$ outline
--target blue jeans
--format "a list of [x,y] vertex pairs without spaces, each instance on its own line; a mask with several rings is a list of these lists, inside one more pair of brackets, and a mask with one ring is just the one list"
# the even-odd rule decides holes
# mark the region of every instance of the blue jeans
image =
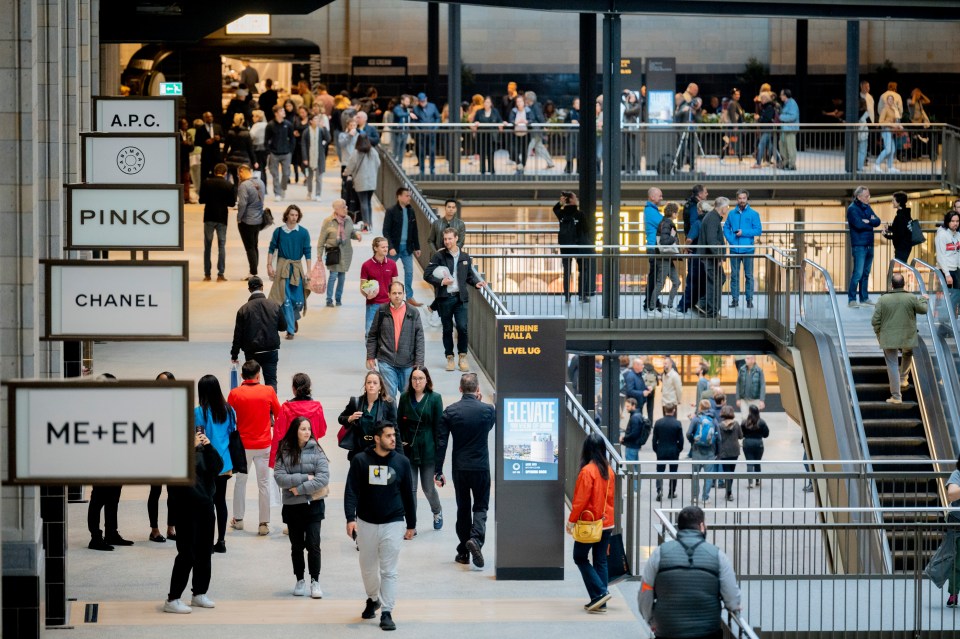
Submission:
[[454,356],[453,328],[455,322],[457,330],[457,352],[462,355],[466,355],[468,351],[468,311],[467,304],[463,302],[456,296],[449,296],[438,299],[436,303],[442,326],[442,339],[446,356]]
[[404,279],[405,293],[408,300],[413,297],[412,285],[413,279],[413,256],[404,248],[397,251],[397,254],[389,257],[395,262],[399,261],[402,263],[404,272]]
[[883,143],[883,149],[876,159],[876,163],[879,167],[885,159],[887,160],[888,168],[893,168],[893,164],[895,155],[896,148],[894,141],[893,133],[889,131],[882,131],[881,135]]
[[635,448],[625,447],[625,461],[638,461],[639,448]]
[[397,402],[399,397],[399,393],[405,391],[412,371],[412,367],[399,367],[393,366],[382,361],[377,361],[378,369],[384,381],[387,394],[393,402]]
[[369,303],[366,305],[365,324],[364,335],[366,336],[369,332],[372,323],[380,304],[376,303]]
[[402,162],[408,134],[407,130],[405,128],[399,129],[395,128],[391,133],[391,152],[398,165],[402,165]]
[[868,134],[858,134],[858,157],[857,170],[858,172],[863,170],[867,156],[869,144],[869,139]]
[[430,171],[431,175],[435,173],[437,133],[422,133],[417,136],[417,147],[419,166],[419,172],[422,176],[425,170],[425,157],[429,152],[430,166]]
[[287,324],[286,331],[289,336],[295,334],[296,321],[300,318],[305,302],[304,281],[302,278],[299,286],[294,286],[290,284],[290,278],[284,279],[285,293],[285,298],[281,309]]
[[730,288],[731,296],[734,301],[738,301],[740,294],[740,268],[742,263],[744,273],[745,287],[745,297],[748,302],[752,301],[754,290],[754,260],[750,257],[744,257],[730,256],[731,278],[731,283]]
[[204,275],[208,277],[211,275],[211,255],[212,243],[214,232],[216,233],[218,242],[218,253],[217,268],[219,277],[224,274],[225,266],[225,250],[227,230],[227,225],[213,222],[204,222]]
[[874,247],[872,246],[855,246],[851,247],[853,259],[853,268],[850,280],[848,286],[848,300],[851,302],[857,301],[857,295],[859,290],[859,301],[864,302],[869,299],[868,288],[868,283],[874,255]]
[[755,160],[758,165],[764,161],[768,152],[772,150],[772,134],[767,132],[768,133],[762,133],[757,147],[756,158]]
[[[334,272],[329,272],[329,276],[326,294],[326,302],[331,303],[335,299],[337,304],[340,304],[342,300],[342,296],[345,280],[345,272]],[[334,294],[334,288],[336,285],[336,290]]]
[[[574,562],[580,571],[591,601],[594,601],[608,592],[608,582],[607,555],[609,548],[612,529],[607,529],[602,532],[601,539],[591,545],[574,541],[573,556]],[[592,550],[592,565],[588,559]]]

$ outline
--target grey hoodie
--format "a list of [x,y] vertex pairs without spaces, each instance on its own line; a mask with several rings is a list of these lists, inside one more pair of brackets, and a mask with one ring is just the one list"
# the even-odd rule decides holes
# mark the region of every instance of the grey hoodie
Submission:
[[743,438],[743,434],[740,425],[734,418],[730,420],[721,420],[719,428],[721,437],[720,441],[719,454],[719,459],[735,459],[739,457],[740,453],[740,442]]

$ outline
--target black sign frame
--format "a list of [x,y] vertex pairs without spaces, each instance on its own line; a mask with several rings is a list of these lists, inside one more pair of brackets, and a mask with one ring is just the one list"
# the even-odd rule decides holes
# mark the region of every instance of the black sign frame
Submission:
[[[3,481],[3,485],[35,485],[39,486],[77,484],[104,485],[151,485],[162,484],[187,486],[195,484],[195,458],[193,413],[195,401],[194,381],[188,380],[139,380],[117,381],[69,380],[37,380],[15,379],[2,382],[3,386],[7,388],[8,406],[7,418],[8,430],[7,444],[9,448],[8,463],[8,477]],[[88,389],[93,388],[116,389],[150,389],[159,387],[174,388],[184,388],[187,393],[187,413],[185,421],[188,429],[187,440],[188,444],[187,477],[178,477],[162,476],[157,477],[103,478],[94,475],[50,478],[34,477],[24,479],[17,477],[17,430],[16,426],[17,390],[22,388],[39,389],[51,388],[62,389]]]
[[[107,341],[189,341],[189,262],[184,260],[155,260],[145,261],[123,260],[72,260],[42,259],[38,262],[45,266],[44,273],[45,294],[44,299],[44,334],[38,338],[42,341],[94,340]],[[154,267],[180,267],[182,275],[182,331],[180,335],[119,335],[107,333],[91,335],[87,334],[52,334],[52,318],[51,313],[52,301],[50,293],[52,266],[78,266],[98,268],[127,267],[149,268]]]
[[[184,214],[183,185],[177,184],[149,184],[145,185],[131,184],[92,184],[83,183],[65,185],[67,206],[66,210],[67,214],[66,242],[64,248],[68,250],[119,250],[142,251],[182,251],[184,247],[184,232],[185,223]],[[144,246],[128,244],[122,245],[82,245],[73,243],[73,193],[78,190],[133,190],[156,191],[177,191],[179,195],[178,200],[178,214],[180,219],[177,244],[171,245],[154,245]]]

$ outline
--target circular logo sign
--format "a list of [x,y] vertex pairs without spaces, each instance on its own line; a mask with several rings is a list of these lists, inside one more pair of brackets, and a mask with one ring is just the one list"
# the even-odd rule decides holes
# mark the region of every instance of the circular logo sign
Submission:
[[131,176],[138,173],[145,167],[145,157],[143,153],[139,148],[132,146],[128,146],[121,149],[117,156],[117,165],[120,171]]

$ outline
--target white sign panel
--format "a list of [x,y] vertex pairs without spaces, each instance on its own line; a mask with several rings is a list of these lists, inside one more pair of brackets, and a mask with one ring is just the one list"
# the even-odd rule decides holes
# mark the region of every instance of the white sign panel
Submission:
[[83,181],[92,184],[175,184],[178,180],[178,138],[177,134],[125,135],[81,133],[83,160]]
[[95,98],[94,103],[95,114],[94,125],[96,132],[123,133],[177,132],[176,101],[172,99],[139,97],[113,98]]
[[109,483],[187,482],[193,473],[192,382],[84,382],[12,381],[9,396],[13,404],[11,429],[15,429],[14,457],[11,481],[24,484],[60,482]]
[[69,214],[66,249],[86,249],[90,248],[138,250],[182,249],[183,233],[183,190],[180,186],[98,187],[72,185],[67,187]]
[[110,262],[96,262],[45,260],[47,286],[46,339],[165,340],[186,340],[188,331],[186,310],[188,305],[187,262]]

